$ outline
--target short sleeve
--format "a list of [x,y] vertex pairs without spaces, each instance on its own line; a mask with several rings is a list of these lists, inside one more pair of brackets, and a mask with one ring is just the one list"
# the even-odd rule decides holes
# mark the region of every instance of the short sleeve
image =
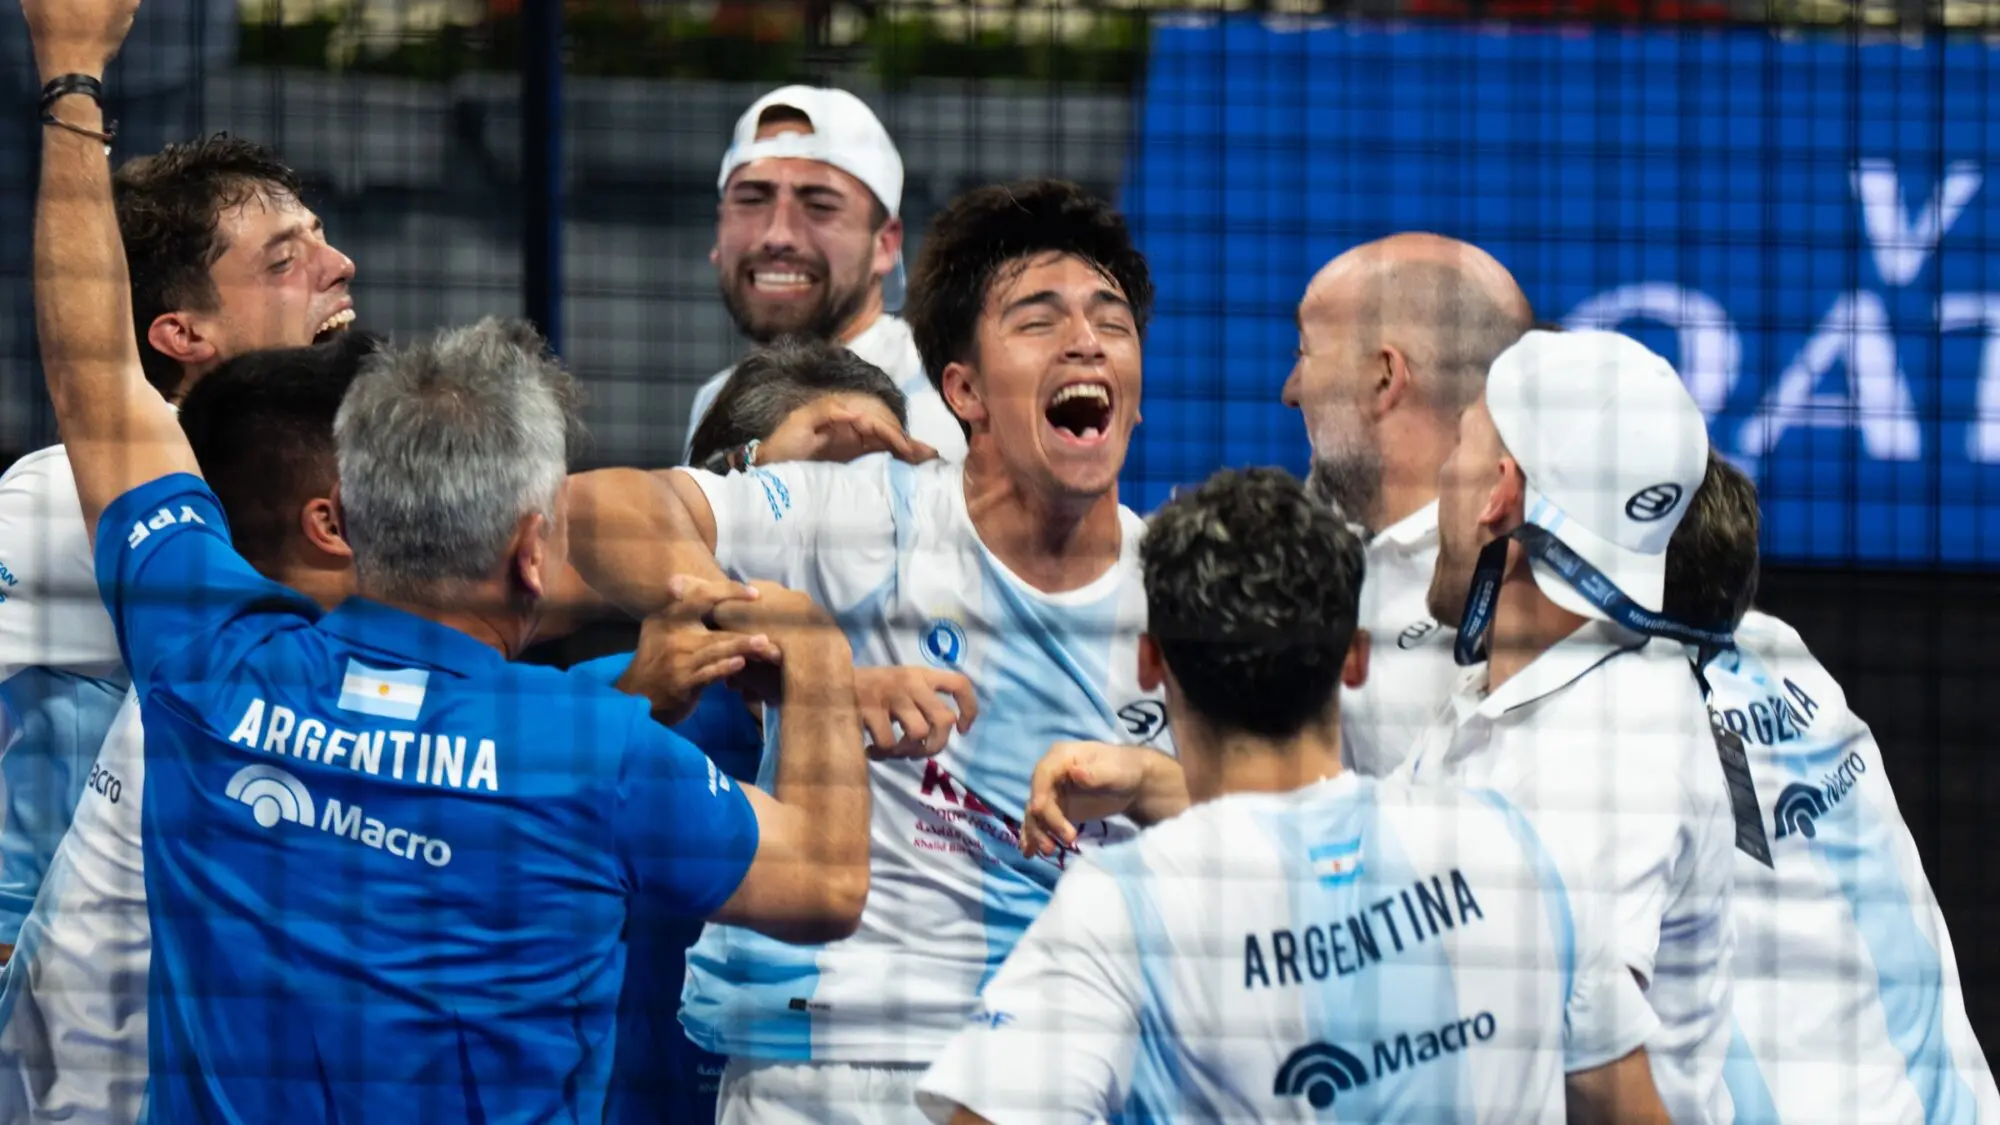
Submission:
[[267,609],[315,618],[318,608],[296,593],[256,572],[232,547],[225,516],[215,495],[198,476],[174,473],[131,489],[110,503],[100,519],[95,553],[98,586],[134,680],[143,697],[150,688],[152,674],[162,660],[246,613]]
[[833,613],[856,605],[894,572],[897,508],[890,478],[892,460],[881,454],[847,463],[793,462],[722,475],[692,469],[682,470],[702,489],[715,518],[717,563],[738,581],[769,580],[807,593]]
[[1661,1026],[1618,946],[1608,918],[1586,898],[1571,900],[1574,935],[1574,959],[1571,990],[1565,1009],[1565,1072],[1574,1074],[1612,1063],[1645,1045]]
[[0,479],[0,681],[27,667],[53,668],[95,676],[110,676],[123,662],[115,632],[101,609],[88,534],[67,456],[58,448],[25,457]]
[[1133,926],[1115,877],[1088,861],[1061,878],[1053,898],[982,993],[979,1006],[921,1080],[917,1102],[931,1120],[946,1125],[959,1105],[999,1125],[1083,1125],[1117,1116],[1127,1098],[1139,1043],[1142,991]]
[[633,703],[637,716],[621,767],[613,814],[617,852],[631,887],[655,912],[700,918],[710,916],[733,895],[747,873],[758,847],[759,835],[755,812],[741,789],[690,742],[643,716],[643,706]]

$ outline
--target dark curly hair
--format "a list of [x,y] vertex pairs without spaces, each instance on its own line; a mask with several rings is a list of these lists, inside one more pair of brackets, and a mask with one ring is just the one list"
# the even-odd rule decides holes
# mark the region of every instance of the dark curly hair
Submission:
[[1365,562],[1362,539],[1326,506],[1311,499],[1301,482],[1281,469],[1221,470],[1194,490],[1180,492],[1154,515],[1140,547],[1152,635],[1189,708],[1216,728],[1272,738],[1290,737],[1328,713],[1356,627]]
[[976,329],[990,289],[1006,270],[1021,268],[1032,257],[1049,252],[1073,255],[1097,268],[1122,291],[1131,308],[1137,330],[1144,333],[1155,295],[1146,259],[1134,245],[1124,220],[1115,209],[1071,182],[1036,180],[974,189],[958,196],[930,222],[912,275],[904,313],[930,381],[942,393],[944,369],[950,364],[974,359]]
[[1666,562],[1663,611],[1669,618],[1701,628],[1732,629],[1750,609],[1758,586],[1760,513],[1755,484],[1745,473],[1711,451],[1705,476],[1669,543]]
[[224,134],[216,134],[129,161],[118,168],[112,183],[117,217],[128,263],[135,328],[142,364],[148,381],[169,397],[177,391],[183,374],[179,364],[148,343],[149,328],[159,316],[182,309],[212,310],[219,298],[208,271],[229,248],[217,231],[221,214],[262,194],[299,197],[303,189],[298,175],[265,146]]

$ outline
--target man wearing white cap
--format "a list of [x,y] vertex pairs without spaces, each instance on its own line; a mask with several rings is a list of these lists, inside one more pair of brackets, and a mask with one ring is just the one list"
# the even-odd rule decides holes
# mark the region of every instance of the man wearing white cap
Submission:
[[1721,1078],[1728,1043],[1734,934],[1729,915],[1736,833],[1730,790],[1693,673],[1681,645],[1649,639],[1674,629],[1661,615],[1667,545],[1706,473],[1706,421],[1670,365],[1629,338],[1605,332],[1555,333],[1532,331],[1493,362],[1485,392],[1460,419],[1459,443],[1440,473],[1439,556],[1429,598],[1434,617],[1458,630],[1457,658],[1472,667],[1404,768],[1413,779],[1497,789],[1523,807],[1574,894],[1594,896],[1616,921],[1618,947],[1662,1023],[1647,1049],[1662,1098],[1678,1122],[1726,1117]]
[[[884,278],[902,271],[903,226],[899,216],[904,174],[899,154],[879,120],[859,98],[842,90],[790,85],[761,97],[740,117],[720,168],[716,243],[710,254],[725,305],[742,334],[761,344],[792,333],[838,342],[885,371],[907,396],[910,433],[949,460],[962,460],[966,446],[963,430],[926,375],[907,323],[885,311]],[[692,436],[732,371],[723,370],[702,386],[695,397],[686,430]]]

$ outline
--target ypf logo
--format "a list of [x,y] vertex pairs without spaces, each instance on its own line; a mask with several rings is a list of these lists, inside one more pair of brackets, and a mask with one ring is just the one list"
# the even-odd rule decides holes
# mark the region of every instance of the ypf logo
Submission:
[[943,617],[932,620],[920,644],[926,660],[935,665],[948,668],[957,668],[964,656],[966,645],[966,635],[962,627],[952,619]]
[[227,783],[226,796],[250,806],[253,818],[259,826],[269,829],[284,821],[315,825],[314,805],[309,791],[296,777],[281,769],[264,765],[252,765],[239,770]]
[[1780,794],[1776,806],[1776,837],[1782,839],[1798,833],[1810,840],[1816,836],[1816,820],[1827,813],[1829,806],[1825,796],[1819,789],[1802,783],[1789,784]]
[[1277,1073],[1274,1092],[1279,1097],[1304,1096],[1315,1109],[1324,1110],[1332,1106],[1338,1094],[1368,1084],[1368,1068],[1361,1060],[1342,1048],[1322,1042],[1316,1042],[1296,1050],[1285,1061]]
[[1646,487],[1632,495],[1625,504],[1624,511],[1629,518],[1637,522],[1656,522],[1671,513],[1682,498],[1683,488],[1677,483],[1663,483]]

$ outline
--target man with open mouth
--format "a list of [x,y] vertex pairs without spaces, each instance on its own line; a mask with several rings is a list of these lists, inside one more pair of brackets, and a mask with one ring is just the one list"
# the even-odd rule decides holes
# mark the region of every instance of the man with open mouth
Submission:
[[[900,216],[904,171],[898,150],[874,113],[858,97],[841,90],[789,85],[759,98],[740,118],[720,169],[716,241],[710,255],[728,313],[745,337],[762,344],[792,334],[842,344],[888,373],[908,400],[910,434],[954,461],[962,458],[966,447],[956,421],[927,378],[907,322],[887,312],[884,280],[902,273],[903,226]],[[687,426],[690,441],[734,368],[717,373],[697,391]]]
[[[1075,850],[1025,857],[1017,839],[1032,771],[1049,744],[1070,739],[1172,746],[1159,693],[1139,685],[1137,647],[1146,617],[1138,554],[1143,520],[1118,502],[1117,480],[1140,409],[1142,335],[1154,297],[1147,264],[1115,210],[1069,183],[1040,181],[974,189],[934,218],[912,277],[909,322],[934,390],[955,412],[969,450],[963,462],[924,461],[902,433],[884,433],[883,444],[898,454],[839,464],[794,462],[735,473],[607,471],[574,477],[573,559],[587,582],[631,613],[664,605],[673,575],[758,577],[810,592],[850,638],[862,666],[929,665],[962,673],[975,688],[977,723],[952,733],[935,757],[872,762],[871,895],[856,936],[820,947],[779,947],[739,928],[711,925],[691,951],[681,1020],[698,1046],[730,1058],[720,1086],[719,1122],[926,1123],[914,1091],[923,1070],[974,1010],[977,991],[1044,906]],[[1086,824],[1076,845],[1089,850],[1134,833],[1124,819]]]
[[[118,224],[130,265],[132,306],[140,358],[148,381],[176,403],[205,375],[234,357],[265,349],[300,346],[331,338],[352,326],[354,262],[327,242],[318,217],[302,202],[299,176],[268,149],[241,139],[214,135],[124,163],[114,179]],[[97,586],[93,557],[68,453],[58,444],[22,457],[0,479],[0,779],[0,955],[11,951],[87,785],[108,790],[113,781],[94,768],[107,733],[129,693],[130,679]],[[36,1054],[20,1037],[40,1038],[49,1049],[113,1043],[145,1029],[127,1005],[108,1017],[88,1003],[105,980],[118,979],[119,958],[144,960],[148,951],[104,940],[87,966],[86,981],[35,980],[41,973],[13,972],[8,988],[35,986],[77,1001],[34,1025],[8,1028],[7,1051]],[[82,1114],[87,1120],[133,1120],[143,1086],[88,1072],[76,1081],[28,1084],[26,1114]],[[88,1009],[94,1015],[71,1027],[62,1019]],[[50,1065],[62,1072],[65,1058],[56,1053]]]

